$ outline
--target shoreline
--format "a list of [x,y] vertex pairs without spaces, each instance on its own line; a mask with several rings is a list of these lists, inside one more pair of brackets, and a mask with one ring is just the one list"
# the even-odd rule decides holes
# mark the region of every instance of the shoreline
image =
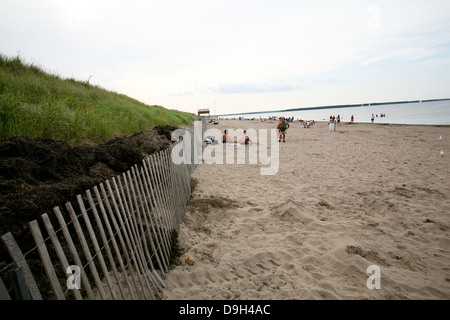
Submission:
[[[340,125],[371,125],[392,126],[399,127],[403,126],[414,127],[414,126],[421,127],[437,127],[450,128],[450,124],[413,124],[391,123],[381,123],[361,122],[357,122],[341,121]],[[245,122],[263,122],[270,123],[270,121],[274,122],[275,124],[276,120],[271,120],[263,121],[260,120],[255,118],[254,120],[248,119],[241,119],[243,120],[235,119],[219,119],[218,122],[236,121]],[[317,123],[328,124],[329,122],[330,121],[322,120],[313,120]],[[294,121],[294,125],[299,123],[297,122],[299,121]]]
[[390,105],[406,104],[417,103],[436,102],[443,101],[450,101],[450,98],[444,98],[440,99],[417,100],[405,101],[381,102],[377,102],[354,104],[335,105],[323,106],[308,107],[298,108],[294,108],[278,110],[270,111],[251,112],[230,114],[214,115],[220,117],[220,116],[241,115],[257,114],[272,113],[277,113],[299,111],[306,111],[315,110],[330,109],[330,110],[334,109],[343,108],[364,107],[368,107]]

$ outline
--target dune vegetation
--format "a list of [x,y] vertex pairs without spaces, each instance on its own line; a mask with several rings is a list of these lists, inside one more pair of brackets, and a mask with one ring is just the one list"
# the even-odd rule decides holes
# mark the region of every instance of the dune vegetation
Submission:
[[149,130],[158,125],[167,125],[176,126],[192,123],[196,118],[191,114],[158,106],[149,106],[125,95],[109,91],[97,86],[92,85],[87,81],[79,81],[71,78],[65,79],[57,75],[52,75],[36,65],[24,63],[20,57],[14,57],[10,58],[0,54],[0,140],[13,136],[41,137],[62,140],[72,143],[96,143],[107,140],[119,134],[130,134],[141,131]]

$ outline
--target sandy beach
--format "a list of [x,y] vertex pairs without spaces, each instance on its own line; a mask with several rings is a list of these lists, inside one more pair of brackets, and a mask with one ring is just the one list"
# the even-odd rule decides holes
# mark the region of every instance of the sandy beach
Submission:
[[[450,127],[340,123],[336,131],[329,131],[327,123],[318,122],[309,130],[294,122],[287,132],[286,143],[279,143],[279,171],[274,175],[261,175],[262,164],[199,164],[192,176],[194,189],[179,231],[179,246],[182,253],[177,263],[167,276],[164,299],[386,299],[450,299]],[[275,122],[225,120],[213,127],[222,131],[226,129],[275,129]],[[368,289],[368,267],[374,265],[380,268],[380,289]],[[195,264],[190,265],[185,262],[186,253],[195,258]]]

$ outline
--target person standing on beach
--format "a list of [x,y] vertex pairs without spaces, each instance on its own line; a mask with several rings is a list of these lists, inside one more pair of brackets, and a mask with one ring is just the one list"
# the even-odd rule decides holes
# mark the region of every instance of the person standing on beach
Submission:
[[372,114],[371,119],[372,124],[374,121],[374,114]]
[[351,122],[355,121],[354,120],[354,116],[352,114],[351,118]]
[[280,143],[282,139],[285,144],[285,138],[286,132],[289,127],[289,123],[286,121],[284,117],[281,117],[281,118],[277,126],[277,128],[280,132],[279,139],[279,141]]

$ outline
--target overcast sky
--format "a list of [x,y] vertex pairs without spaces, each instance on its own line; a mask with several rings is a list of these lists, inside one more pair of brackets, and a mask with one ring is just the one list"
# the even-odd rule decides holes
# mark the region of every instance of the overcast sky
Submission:
[[227,0],[223,1],[205,0],[176,1],[172,0],[125,1],[97,0],[0,0],[0,53],[9,56],[20,56],[27,62],[38,64],[45,70],[63,77],[87,80],[106,89],[125,94],[146,103],[196,113],[199,108],[207,108],[218,114],[286,109],[300,107],[355,103],[441,98],[450,98],[450,0],[331,1],[270,0]]

